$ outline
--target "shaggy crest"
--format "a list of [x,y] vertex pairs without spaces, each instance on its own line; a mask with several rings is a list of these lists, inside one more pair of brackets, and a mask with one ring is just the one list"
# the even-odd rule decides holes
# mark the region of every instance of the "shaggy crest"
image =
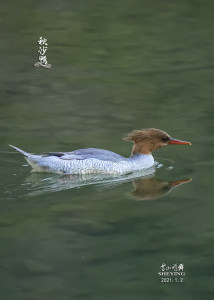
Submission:
[[153,128],[148,128],[150,129],[135,130],[126,135],[123,139],[123,140],[128,141],[137,142],[144,141],[148,139],[154,138],[155,139],[160,139],[166,137],[166,136],[169,137],[169,135],[165,132],[161,130]]

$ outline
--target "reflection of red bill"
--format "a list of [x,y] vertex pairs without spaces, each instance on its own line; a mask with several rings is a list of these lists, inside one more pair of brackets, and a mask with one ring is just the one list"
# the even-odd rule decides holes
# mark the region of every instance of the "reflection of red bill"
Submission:
[[173,187],[178,186],[182,184],[187,183],[192,181],[191,177],[190,179],[178,180],[179,181],[170,182],[170,185]]
[[170,144],[175,145],[183,145],[181,144],[186,145],[191,145],[191,142],[178,140],[176,139],[170,138],[170,141],[168,142],[169,146]]

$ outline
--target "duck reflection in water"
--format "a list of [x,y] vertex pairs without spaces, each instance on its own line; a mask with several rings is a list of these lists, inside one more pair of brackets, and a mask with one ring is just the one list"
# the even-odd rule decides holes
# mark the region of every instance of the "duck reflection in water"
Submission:
[[142,178],[134,180],[133,179],[133,183],[135,190],[130,193],[128,193],[129,196],[134,199],[139,200],[151,200],[158,199],[168,194],[173,188],[181,185],[182,184],[187,183],[192,181],[192,179],[187,179],[175,181],[167,182],[169,181],[164,181],[154,178]]
[[128,193],[128,196],[136,200],[142,200],[157,199],[162,197],[170,192],[172,188],[191,181],[191,179],[186,179],[177,181],[173,181],[169,182],[161,180],[154,178],[154,171],[151,167],[151,169],[143,172],[133,173],[122,176],[109,176],[99,175],[95,176],[90,174],[80,175],[68,175],[64,176],[54,175],[47,177],[43,174],[33,173],[26,179],[26,183],[24,184],[29,192],[28,193],[29,196],[32,196],[45,193],[77,188],[90,185],[94,185],[96,189],[103,190],[114,188],[119,185],[126,184],[132,182],[134,187],[134,191]]

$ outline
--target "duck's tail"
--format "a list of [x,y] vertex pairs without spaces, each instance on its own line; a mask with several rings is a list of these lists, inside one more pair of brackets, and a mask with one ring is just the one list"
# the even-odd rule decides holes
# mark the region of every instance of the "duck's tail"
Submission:
[[34,155],[30,153],[24,151],[19,148],[12,145],[8,145],[13,148],[22,154],[25,158],[29,164],[33,169],[34,172],[48,172],[49,170],[49,169],[44,163],[43,165],[42,156],[40,155]]
[[24,151],[19,148],[9,144],[9,146],[13,148],[22,154],[27,158],[28,158],[30,154]]

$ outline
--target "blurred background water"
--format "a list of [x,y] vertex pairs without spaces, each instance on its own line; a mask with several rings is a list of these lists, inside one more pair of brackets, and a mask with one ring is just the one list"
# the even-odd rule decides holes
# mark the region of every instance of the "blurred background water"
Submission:
[[[1,298],[5,300],[102,299],[213,299],[214,266],[213,181],[213,154],[214,34],[213,1],[160,1],[114,0],[44,1],[21,0],[17,1],[2,1],[0,16],[0,49],[1,57],[0,90],[1,193],[0,200],[0,266]],[[31,152],[56,151],[70,151],[80,148],[95,147],[107,149],[125,156],[130,156],[131,145],[120,139],[130,130],[153,127],[167,131],[172,137],[193,142],[192,147],[170,146],[153,153],[157,163],[155,176],[122,178],[119,182],[115,180],[68,177],[46,174],[32,174],[22,156],[8,148],[9,143]],[[158,274],[163,261],[168,265],[183,263],[186,274],[182,283],[161,283]],[[52,65],[51,69],[36,68],[33,64],[38,61],[38,40],[40,36],[48,38],[47,60]],[[174,187],[172,182],[192,178],[191,182]]]

